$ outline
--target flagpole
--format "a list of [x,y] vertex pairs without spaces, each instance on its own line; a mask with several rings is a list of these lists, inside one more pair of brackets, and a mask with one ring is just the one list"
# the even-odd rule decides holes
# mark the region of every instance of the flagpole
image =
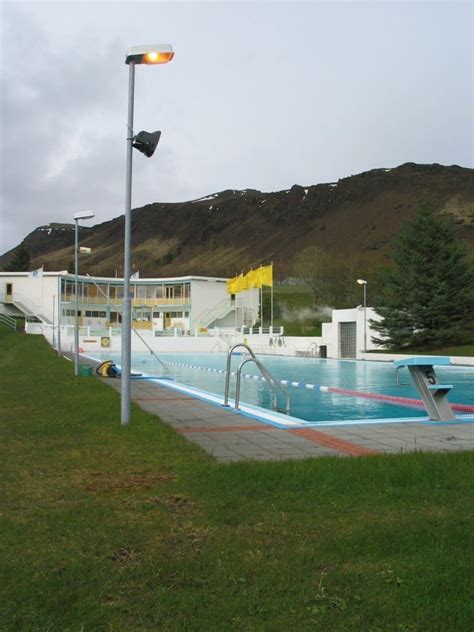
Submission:
[[[250,300],[251,306],[251,315],[252,329],[253,327],[254,320],[253,307],[253,288],[252,286],[248,289],[250,289],[250,296],[251,302]],[[242,273],[243,275],[243,270]],[[252,268],[251,269],[252,271]]]
[[273,329],[274,309],[274,305],[273,300],[274,302],[273,287],[273,261],[271,262],[272,270],[272,276],[271,295],[271,328],[273,334]]

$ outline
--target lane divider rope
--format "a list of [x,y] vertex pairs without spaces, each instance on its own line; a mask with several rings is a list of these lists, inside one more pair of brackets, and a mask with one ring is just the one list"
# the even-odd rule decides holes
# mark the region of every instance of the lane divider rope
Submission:
[[[314,390],[322,392],[382,401],[399,405],[420,408],[424,408],[424,404],[422,400],[413,398],[381,394],[329,386],[320,385],[288,380],[275,380],[283,385],[301,389]],[[176,367],[196,369],[209,372],[225,374],[225,370],[221,369],[170,361],[164,361],[165,364]],[[461,412],[474,413],[474,405],[454,403],[450,403],[452,409]],[[263,376],[247,374],[242,374],[241,378],[250,379],[266,382],[266,380]],[[235,370],[231,375],[236,376]]]

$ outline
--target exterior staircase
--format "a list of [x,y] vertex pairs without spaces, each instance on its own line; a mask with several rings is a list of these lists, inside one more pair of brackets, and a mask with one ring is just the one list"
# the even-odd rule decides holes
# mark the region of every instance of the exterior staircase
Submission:
[[199,326],[203,327],[207,327],[215,321],[225,317],[231,312],[235,310],[235,306],[231,302],[229,297],[226,297],[212,307],[200,313],[196,320]]
[[40,313],[38,313],[32,305],[26,305],[24,301],[20,301],[16,299],[12,299],[12,304],[19,310],[28,318],[35,318],[42,322],[43,324],[52,325],[52,322],[47,317]]

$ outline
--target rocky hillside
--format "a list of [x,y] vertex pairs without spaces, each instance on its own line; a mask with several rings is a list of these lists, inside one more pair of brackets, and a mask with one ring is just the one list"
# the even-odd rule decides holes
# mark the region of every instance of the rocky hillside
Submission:
[[[302,187],[297,185],[286,191],[263,193],[255,190],[223,191],[191,202],[162,204],[155,203],[133,210],[133,269],[139,269],[142,276],[166,276],[187,274],[228,276],[248,267],[274,261],[280,277],[289,274],[295,253],[310,245],[322,246],[340,257],[363,251],[382,256],[388,252],[392,239],[420,199],[430,200],[439,211],[453,216],[461,238],[474,247],[474,170],[456,166],[426,165],[408,163],[393,169],[377,169],[342,179],[337,182]],[[122,272],[124,218],[120,217],[90,228],[81,228],[81,244],[92,248],[93,254],[81,261],[81,269],[94,274],[111,275]],[[52,224],[38,228],[24,239],[32,257],[32,267],[43,265],[49,270],[69,268],[73,259],[74,226],[65,224]],[[0,258],[0,265],[12,256],[10,251]]]

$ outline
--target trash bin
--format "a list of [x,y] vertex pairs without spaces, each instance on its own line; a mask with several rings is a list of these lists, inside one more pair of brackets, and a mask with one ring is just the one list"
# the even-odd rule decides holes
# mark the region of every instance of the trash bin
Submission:
[[79,364],[79,376],[92,376],[93,374],[93,367],[90,365],[85,364],[81,364],[80,366]]
[[327,346],[325,345],[320,345],[319,348],[319,357],[322,358],[327,358]]

